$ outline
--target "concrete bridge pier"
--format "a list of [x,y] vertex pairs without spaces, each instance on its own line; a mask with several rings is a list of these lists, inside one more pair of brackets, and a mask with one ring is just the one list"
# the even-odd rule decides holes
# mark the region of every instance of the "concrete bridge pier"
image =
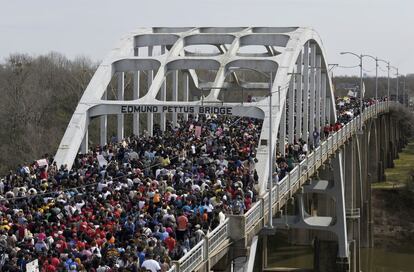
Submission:
[[369,247],[369,225],[368,227],[369,222],[370,206],[368,201],[370,193],[370,184],[368,184],[368,161],[367,163],[368,157],[368,142],[367,137],[369,133],[365,132],[357,136],[359,148],[360,159],[359,163],[360,171],[359,183],[361,188],[361,217],[360,221],[361,227],[361,247]]
[[[390,130],[389,124],[387,120],[388,119],[386,115],[382,115],[380,118],[379,125],[379,134],[378,132],[380,139],[380,158],[382,161],[383,169],[391,167],[390,163],[390,155],[389,157],[390,149],[390,144],[389,146],[390,136],[389,138],[390,133],[389,128]],[[380,180],[385,180],[384,178]]]
[[360,207],[361,200],[360,193],[360,187],[357,186],[357,168],[356,164],[357,160],[357,155],[356,148],[357,150],[356,137],[351,137],[344,147],[343,157],[344,167],[345,196],[345,203],[347,219],[347,230],[350,254],[350,271],[359,271],[360,263]]
[[379,150],[378,165],[378,180],[381,181],[385,181],[385,177],[384,173],[385,169],[388,165],[387,155],[388,153],[387,128],[386,129],[385,117],[384,115],[380,115],[377,119],[377,141]]
[[304,230],[302,243],[314,243],[314,271],[334,271],[336,272],[349,271],[349,252],[346,225],[345,199],[342,157],[343,159],[342,151],[337,151],[339,152],[329,159],[330,163],[322,167],[314,177],[314,178],[304,185],[298,194],[295,195],[297,202],[297,215],[286,215],[274,218],[273,223],[277,229],[295,229]]

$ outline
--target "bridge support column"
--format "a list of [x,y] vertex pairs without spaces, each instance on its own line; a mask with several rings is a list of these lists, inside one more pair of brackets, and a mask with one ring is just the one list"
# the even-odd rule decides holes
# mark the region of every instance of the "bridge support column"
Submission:
[[[160,113],[160,127],[161,131],[165,131],[166,129],[166,114],[164,113]],[[166,78],[161,87],[160,101],[166,101]],[[161,46],[161,54],[164,54],[165,52],[165,46]]]
[[[133,76],[133,99],[139,99],[140,91],[140,71],[134,71]],[[139,134],[140,125],[139,122],[139,113],[133,113],[133,134],[138,136]]]
[[[317,235],[317,239],[322,240],[329,244],[333,242],[335,245],[335,254],[326,260],[319,259],[325,256],[323,249],[314,257],[317,259],[315,263],[320,264],[319,271],[348,271],[348,266],[349,254],[347,228],[346,223],[344,183],[342,159],[342,151],[339,151],[337,155],[331,159],[331,167],[321,172],[319,176],[327,179],[325,180],[315,179],[308,184],[303,186],[303,191],[296,195],[298,200],[298,214],[294,216],[287,215],[280,218],[274,218],[273,221],[276,228],[286,228],[286,226],[292,229],[303,229],[316,231]],[[308,214],[305,208],[306,205],[304,199],[305,194],[317,194],[317,209],[316,214]],[[328,267],[334,267],[333,269]]]
[[316,56],[316,67],[315,94],[316,105],[315,110],[316,110],[315,115],[315,125],[317,129],[317,130],[320,134],[321,128],[321,79],[322,57],[319,53]]
[[315,75],[316,55],[316,44],[312,43],[311,45],[310,66],[310,106],[309,119],[310,117],[309,124],[309,138],[311,138],[311,142],[313,147],[316,148],[312,135],[315,129]]
[[[172,95],[172,99],[173,101],[177,101],[178,99],[178,71],[174,71],[173,73],[172,71],[172,86],[173,90]],[[177,113],[175,112],[173,112],[172,123],[175,128],[177,125]]]
[[295,92],[294,75],[292,75],[290,81],[288,92],[288,103],[289,107],[288,114],[288,143],[293,145],[294,141],[294,125],[295,127],[294,120],[294,110],[295,106],[294,104],[295,96]]
[[89,135],[88,130],[89,121],[88,120],[84,136],[81,143],[80,149],[80,153],[83,154],[87,154],[88,152],[89,147],[88,146]]
[[[117,92],[118,100],[124,100],[124,72],[120,72],[118,73]],[[124,115],[122,114],[118,114],[117,117],[117,137],[118,141],[121,141],[124,137]]]
[[346,210],[353,210],[356,206],[356,178],[356,171],[355,162],[356,164],[355,155],[355,141],[352,137],[346,145],[345,145],[343,154],[344,160],[344,170],[345,190]]
[[[325,205],[325,214],[334,214],[336,220],[335,224],[331,228],[331,237],[333,238],[332,234],[335,234],[337,239],[338,251],[336,258],[336,270],[332,271],[348,271],[349,263],[349,254],[348,239],[346,217],[345,194],[345,186],[344,171],[342,157],[342,150],[339,150],[337,156],[331,159],[331,165],[324,171],[322,171],[320,176],[322,179],[326,177],[333,181],[333,186],[330,193],[335,200],[334,206],[327,202],[329,194],[325,196],[325,203],[321,202],[323,209]],[[320,271],[330,271],[321,269]],[[335,169],[332,174],[332,169]]]
[[297,65],[296,84],[296,113],[295,132],[296,140],[299,140],[302,136],[302,104],[303,99],[302,92],[303,92],[302,87],[302,57],[302,52],[300,52],[296,65]]
[[303,59],[304,64],[303,69],[303,81],[304,79],[303,86],[303,118],[302,135],[302,139],[307,143],[309,143],[308,138],[309,140],[309,113],[308,115],[309,107],[309,54],[309,42],[306,42],[304,46],[304,52],[303,56],[304,60]]
[[349,264],[345,261],[338,260],[337,262],[331,260],[336,260],[336,252],[338,247],[338,243],[334,241],[330,241],[322,240],[315,239],[314,244],[314,250],[315,254],[314,259],[314,272],[344,272],[349,271]]
[[[187,72],[183,73],[183,89],[184,101],[188,102],[189,100],[189,76]],[[188,113],[185,113],[184,116],[184,120],[187,121],[188,119]]]
[[358,135],[359,157],[358,163],[360,170],[360,175],[359,179],[361,191],[361,217],[360,221],[361,227],[361,247],[370,247],[371,242],[370,240],[371,236],[370,232],[371,226],[370,228],[371,219],[370,221],[371,211],[370,199],[371,197],[371,178],[368,174],[368,159],[369,161],[368,152],[368,133],[366,132]]
[[359,161],[355,159],[356,153],[356,140],[352,137],[345,145],[343,154],[344,158],[344,168],[345,190],[345,203],[347,214],[347,227],[348,241],[350,245],[350,259],[351,271],[360,271],[360,223],[359,219],[360,203],[360,198],[358,194],[359,190],[357,185],[356,164]]
[[383,135],[383,140],[381,143],[381,147],[384,147],[384,168],[388,168],[390,167],[390,163],[388,155],[390,153],[389,136],[389,124],[387,118],[388,117],[384,115],[382,118],[382,131],[381,135]]
[[330,124],[329,113],[327,110],[329,107],[331,101],[327,95],[326,91],[327,87],[327,75],[325,72],[321,74],[321,97],[322,113],[321,111],[322,117],[322,123],[323,125],[327,123]]
[[385,169],[387,165],[386,151],[387,147],[387,142],[385,141],[386,133],[383,116],[380,116],[377,120],[378,143],[379,147],[378,169],[378,180],[381,181],[385,181]]
[[[100,117],[100,144],[102,147],[106,145],[107,143],[107,115],[103,115],[101,116]],[[104,100],[108,99],[107,98],[107,91],[105,91],[102,98]]]
[[280,139],[278,142],[278,151],[281,152],[282,156],[285,156],[286,150],[285,146],[286,132],[286,102],[281,106],[283,107],[282,111],[282,115],[280,120],[279,133]]
[[[147,113],[147,128],[148,134],[149,136],[153,136],[153,129],[154,117],[153,113]],[[152,84],[153,77],[154,71],[150,70],[148,71],[147,84],[147,93],[148,93]],[[152,56],[153,54],[153,46],[148,46],[148,56]]]

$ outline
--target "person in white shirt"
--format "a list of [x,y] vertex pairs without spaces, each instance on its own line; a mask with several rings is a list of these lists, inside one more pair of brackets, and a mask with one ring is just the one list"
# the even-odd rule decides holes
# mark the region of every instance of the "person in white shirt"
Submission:
[[305,142],[302,147],[302,151],[304,155],[305,154],[306,155],[308,151],[308,146],[306,142]]
[[220,224],[224,223],[225,219],[225,215],[221,210],[219,213],[219,222]]
[[150,253],[145,256],[145,260],[142,264],[141,267],[151,271],[152,272],[157,272],[161,271],[161,267],[157,261],[153,260],[153,255],[154,254]]

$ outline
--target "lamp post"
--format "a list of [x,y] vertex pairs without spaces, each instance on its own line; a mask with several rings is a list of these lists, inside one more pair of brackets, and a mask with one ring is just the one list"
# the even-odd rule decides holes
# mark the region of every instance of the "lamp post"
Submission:
[[335,63],[331,64],[328,64],[328,72],[331,72],[331,80],[333,81],[334,76],[333,72],[334,68],[339,67],[339,64]]
[[397,67],[391,66],[389,67],[392,68],[396,70],[396,77],[397,75],[396,82],[396,95],[397,103],[399,103],[399,69]]
[[388,70],[387,79],[387,105],[390,98],[390,71],[391,65],[390,67],[390,62],[382,59],[377,59],[378,62],[382,62],[386,64],[387,64],[387,72]]
[[359,68],[360,66],[360,124],[359,128],[362,132],[362,120],[363,102],[363,95],[362,91],[363,87],[363,59],[364,55],[361,54],[359,55],[352,52],[343,52],[339,53],[342,55],[349,54],[357,57],[360,61]]
[[403,80],[403,105],[406,106],[407,102],[406,96],[407,98],[406,89],[406,77],[404,77]]
[[378,100],[378,65],[379,67],[378,63],[379,59],[376,57],[366,54],[360,56],[364,57],[368,57],[374,60],[375,62],[376,67],[375,76],[375,99]]

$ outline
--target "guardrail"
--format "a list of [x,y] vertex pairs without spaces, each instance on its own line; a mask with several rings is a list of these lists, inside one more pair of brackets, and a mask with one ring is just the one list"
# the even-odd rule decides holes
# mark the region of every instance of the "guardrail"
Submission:
[[207,235],[207,243],[208,245],[207,250],[208,254],[212,254],[219,246],[224,240],[228,238],[228,233],[229,229],[228,218],[226,218],[224,222],[214,229],[212,232]]
[[[287,175],[272,188],[272,205],[276,204],[282,198],[291,191],[293,186],[303,178],[309,178],[320,167],[330,154],[332,154],[352,136],[357,131],[359,122],[361,118],[364,122],[377,114],[388,110],[388,102],[381,102],[366,108],[362,114],[349,122],[341,129],[331,135],[317,148],[311,153]],[[178,261],[173,263],[173,265],[168,272],[189,272],[196,269],[210,258],[220,247],[220,243],[230,238],[229,219],[227,218],[224,222],[217,227]],[[268,211],[268,204],[269,193],[265,193],[260,200],[253,204],[249,211],[242,215],[245,219],[240,222],[244,222],[245,226],[240,226],[240,228],[245,230],[245,236],[251,232],[258,223],[262,220]],[[356,215],[356,212],[351,215]]]

